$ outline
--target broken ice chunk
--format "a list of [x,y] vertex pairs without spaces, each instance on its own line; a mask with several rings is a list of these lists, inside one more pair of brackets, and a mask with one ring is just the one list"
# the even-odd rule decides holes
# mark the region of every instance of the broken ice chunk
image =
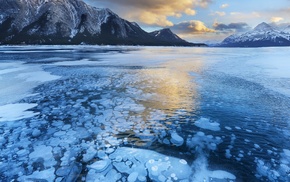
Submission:
[[210,121],[210,119],[202,117],[200,119],[195,122],[195,124],[197,127],[209,130],[215,131],[219,131],[220,129],[220,125],[219,123]]
[[184,139],[175,132],[174,131],[171,135],[171,139],[170,140],[173,144],[177,146],[181,146],[184,142]]
[[97,172],[102,172],[104,171],[110,166],[111,162],[110,160],[101,160],[99,161],[98,161],[88,166],[89,169],[93,169]]

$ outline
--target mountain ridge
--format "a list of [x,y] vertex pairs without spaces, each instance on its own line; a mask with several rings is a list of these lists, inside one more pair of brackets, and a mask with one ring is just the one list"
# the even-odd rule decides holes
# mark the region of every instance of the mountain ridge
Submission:
[[235,34],[231,35],[223,40],[219,45],[219,46],[226,47],[260,47],[279,46],[290,46],[290,30],[289,32],[282,29],[282,30],[276,28],[264,22],[262,22],[253,29],[244,33]]
[[0,0],[1,5],[0,10],[0,44],[58,44],[87,44],[110,45],[141,45],[164,46],[193,46],[204,45],[186,42],[185,40],[181,41],[175,41],[157,38],[146,32],[135,22],[132,23],[120,17],[109,9],[92,7],[81,0],[65,0],[61,1],[57,0],[17,0],[13,1],[7,0]]

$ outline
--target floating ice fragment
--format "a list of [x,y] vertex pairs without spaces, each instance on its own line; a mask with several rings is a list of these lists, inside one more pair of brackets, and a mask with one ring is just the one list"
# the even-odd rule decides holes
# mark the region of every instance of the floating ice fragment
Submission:
[[39,136],[41,133],[41,131],[37,129],[34,129],[32,133],[32,136],[35,137]]
[[179,163],[186,165],[187,163],[188,162],[183,159],[182,159],[178,161],[181,162]]
[[232,130],[232,128],[228,126],[226,126],[225,129],[230,130]]
[[254,146],[257,150],[258,149],[261,147],[257,144],[254,144]]
[[235,128],[238,130],[241,130],[241,127],[236,126]]
[[83,156],[83,160],[84,162],[88,162],[94,158],[97,153],[97,152],[91,145],[89,148]]
[[69,129],[70,127],[71,129],[71,125],[69,124],[67,124],[63,126],[62,129],[63,131],[64,129],[64,131]]
[[135,172],[131,173],[128,177],[128,182],[135,182],[137,179],[139,174],[137,173],[139,172]]
[[93,169],[97,172],[102,172],[106,170],[109,166],[111,163],[111,161],[109,160],[102,160],[98,161],[88,166],[89,169]]
[[211,173],[210,177],[220,179],[228,179],[235,180],[236,178],[236,176],[228,172],[220,170],[215,170],[217,171],[212,171],[212,175]]
[[286,156],[290,157],[290,150],[286,149],[283,149],[284,152]]
[[219,131],[220,129],[220,125],[219,123],[210,121],[210,119],[202,117],[199,120],[195,121],[195,125],[200,128],[201,128],[214,131]]
[[26,176],[22,176],[18,178],[18,181],[54,181],[55,177],[54,173],[55,169],[54,168],[50,168],[42,171],[36,171],[31,174],[32,175]]
[[184,139],[175,132],[174,131],[171,135],[171,139],[170,140],[173,144],[177,146],[181,146],[184,142]]
[[212,150],[216,150],[217,145],[222,142],[221,138],[219,137],[214,137],[211,135],[206,135],[202,132],[197,132],[191,139],[190,136],[187,140],[187,146],[191,148],[195,148],[201,150],[199,149],[204,149],[206,148]]
[[36,146],[34,147],[34,151],[31,153],[29,155],[30,160],[34,160],[33,161],[38,159],[39,158],[43,158],[44,160],[44,166],[47,167],[47,168],[52,166],[56,164],[56,160],[55,162],[52,152],[52,147],[43,145],[39,145],[41,146]]

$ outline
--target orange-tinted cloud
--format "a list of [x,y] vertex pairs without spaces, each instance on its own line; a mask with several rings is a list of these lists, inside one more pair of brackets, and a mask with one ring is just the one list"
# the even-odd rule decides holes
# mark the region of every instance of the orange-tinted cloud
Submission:
[[166,27],[167,26],[173,26],[173,23],[167,17],[180,17],[184,14],[189,15],[196,15],[195,7],[207,7],[213,0],[177,0],[179,1],[173,0],[136,0],[106,0],[105,2],[100,0],[85,0],[97,6],[99,1],[102,4],[106,4],[106,6],[117,12],[120,16],[133,21],[137,21],[149,25],[154,25]]
[[285,19],[281,17],[271,17],[270,21],[274,23],[277,23]]
[[210,33],[215,32],[215,30],[207,27],[203,22],[196,20],[193,20],[189,21],[185,21],[177,24],[171,27],[172,31],[173,31],[179,35],[182,35],[180,36],[185,37],[191,35],[197,34]]

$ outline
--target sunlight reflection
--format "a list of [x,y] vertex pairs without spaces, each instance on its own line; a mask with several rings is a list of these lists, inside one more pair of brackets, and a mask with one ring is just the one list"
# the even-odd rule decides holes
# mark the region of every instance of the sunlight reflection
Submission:
[[144,101],[143,105],[148,108],[152,108],[164,111],[166,114],[171,115],[177,110],[195,111],[198,107],[198,103],[197,84],[194,77],[190,75],[191,72],[198,73],[202,71],[203,65],[202,60],[193,60],[190,58],[182,58],[169,61],[161,65],[161,68],[152,69],[148,69],[142,70],[140,74],[144,77],[145,82],[141,83],[143,86],[143,92],[152,94],[152,96],[148,101]]

